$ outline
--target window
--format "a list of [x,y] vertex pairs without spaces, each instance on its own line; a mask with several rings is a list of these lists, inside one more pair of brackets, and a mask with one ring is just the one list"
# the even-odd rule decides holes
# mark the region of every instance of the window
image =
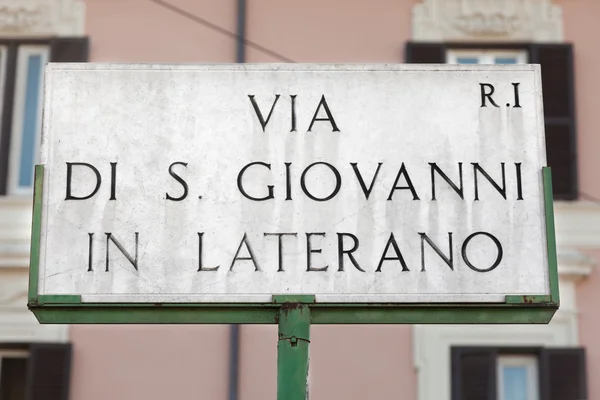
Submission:
[[451,49],[447,51],[447,63],[452,64],[522,64],[527,63],[527,53],[523,51],[499,50],[495,51],[485,50],[453,50]]
[[538,373],[538,362],[537,357],[530,355],[500,355],[497,359],[497,380],[498,400],[539,400]]
[[67,344],[41,344],[17,345],[13,344],[0,347],[0,399],[5,400],[68,400],[71,353],[71,345]]
[[45,40],[30,39],[20,40],[0,40],[0,176],[0,194],[16,195],[21,194],[31,195],[34,176],[34,166],[38,161],[39,155],[43,93],[43,82],[44,66],[48,61],[59,62],[79,62],[87,60],[88,43],[86,38],[57,38]]
[[575,348],[562,349],[542,348],[521,348],[453,347],[452,351],[452,400],[587,400],[585,357],[584,349]]
[[39,138],[41,127],[42,92],[43,82],[43,68],[48,59],[48,46],[29,46],[25,45],[18,48],[13,106],[10,155],[8,170],[8,192],[12,194],[29,193],[33,184],[33,166],[38,162],[39,144]]
[[464,43],[408,42],[405,49],[405,61],[411,63],[497,64],[532,63],[541,65],[543,98],[545,125],[547,161],[552,170],[554,198],[558,200],[576,200],[578,196],[575,107],[573,57],[573,49],[571,44],[533,43]]

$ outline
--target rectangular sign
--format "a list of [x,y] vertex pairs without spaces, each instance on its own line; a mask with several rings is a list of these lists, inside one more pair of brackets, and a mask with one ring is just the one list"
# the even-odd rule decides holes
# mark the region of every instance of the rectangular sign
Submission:
[[41,163],[43,170],[40,219],[39,264],[34,278],[38,295],[78,295],[83,303],[270,303],[273,295],[314,294],[317,303],[504,303],[507,296],[547,296],[551,294],[542,167],[546,166],[541,86],[539,66],[307,65],[178,65],[49,64],[46,71]]

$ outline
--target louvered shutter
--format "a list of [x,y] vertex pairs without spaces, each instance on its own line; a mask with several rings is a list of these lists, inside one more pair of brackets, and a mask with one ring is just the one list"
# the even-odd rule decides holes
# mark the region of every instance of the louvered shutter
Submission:
[[88,61],[89,51],[89,41],[87,37],[76,37],[72,38],[53,38],[50,43],[50,62],[84,62]]
[[26,400],[68,400],[69,396],[69,391],[71,359],[71,344],[49,344],[41,343],[31,345],[28,365],[26,395]]
[[530,49],[530,63],[540,64],[541,68],[546,138],[546,144],[548,164],[552,169],[554,194],[555,199],[573,200],[578,197],[577,161],[576,150],[576,134],[574,92],[573,49],[571,44],[531,44]]
[[446,63],[446,47],[441,43],[427,43],[407,42],[405,49],[405,63],[435,63],[442,64]]
[[21,358],[3,357],[0,361],[0,400],[9,400],[24,399],[25,397],[27,358]]
[[496,400],[496,350],[491,348],[452,348],[452,393],[452,400]]
[[541,400],[588,400],[587,391],[586,368],[585,353],[584,349],[579,348],[557,349],[547,348],[542,351],[540,359],[540,384]]

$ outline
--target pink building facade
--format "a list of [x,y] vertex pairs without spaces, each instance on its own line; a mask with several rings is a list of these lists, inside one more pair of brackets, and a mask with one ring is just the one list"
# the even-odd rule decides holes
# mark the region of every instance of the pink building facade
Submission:
[[[276,326],[241,326],[233,341],[231,326],[158,326],[40,325],[26,308],[31,207],[31,173],[38,149],[42,65],[48,61],[196,63],[269,62],[378,63],[430,62],[438,63],[541,63],[544,84],[548,156],[555,178],[555,206],[561,298],[561,308],[549,325],[507,326],[409,325],[383,326],[314,326],[311,332],[310,399],[493,400],[557,400],[600,399],[600,327],[600,272],[595,268],[600,258],[600,182],[596,172],[600,167],[600,135],[596,134],[600,60],[598,49],[600,5],[596,0],[379,0],[362,1],[184,0],[0,0],[0,90],[2,94],[0,136],[0,398],[62,399],[83,400],[118,399],[276,399]],[[248,45],[242,46],[235,35],[244,35]]]

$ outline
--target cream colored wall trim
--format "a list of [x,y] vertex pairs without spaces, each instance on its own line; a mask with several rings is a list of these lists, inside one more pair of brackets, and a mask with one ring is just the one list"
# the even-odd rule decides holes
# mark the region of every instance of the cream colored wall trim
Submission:
[[4,37],[9,36],[80,36],[84,34],[85,12],[84,0],[0,0],[0,36]]
[[32,313],[24,307],[20,307],[10,310],[2,307],[0,310],[0,343],[18,343],[41,342],[64,343],[69,341],[69,333],[68,326],[64,325],[40,325]]
[[571,280],[576,282],[586,277],[592,273],[593,268],[597,266],[596,260],[578,251],[571,249],[558,249],[558,270],[560,278],[564,280]]
[[21,342],[66,342],[68,338],[68,327],[64,325],[40,325],[33,315],[27,308],[29,247],[31,227],[31,200],[25,198],[11,197],[0,198],[0,343]]
[[563,41],[563,30],[562,11],[560,7],[549,0],[496,0],[492,1],[472,0],[424,0],[414,6],[412,22],[412,39],[416,41],[530,41],[538,42]]
[[68,339],[68,327],[64,325],[40,325],[34,316],[26,307],[27,302],[28,270],[24,268],[5,268],[0,270],[0,343],[21,342],[21,343],[32,342],[66,342]]
[[555,219],[557,244],[558,248],[567,248],[571,247],[585,249],[600,249],[600,204],[587,201],[576,201],[574,202],[555,202]]
[[31,230],[32,202],[30,196],[0,196],[0,271],[4,268],[27,268],[29,261],[30,240]]

